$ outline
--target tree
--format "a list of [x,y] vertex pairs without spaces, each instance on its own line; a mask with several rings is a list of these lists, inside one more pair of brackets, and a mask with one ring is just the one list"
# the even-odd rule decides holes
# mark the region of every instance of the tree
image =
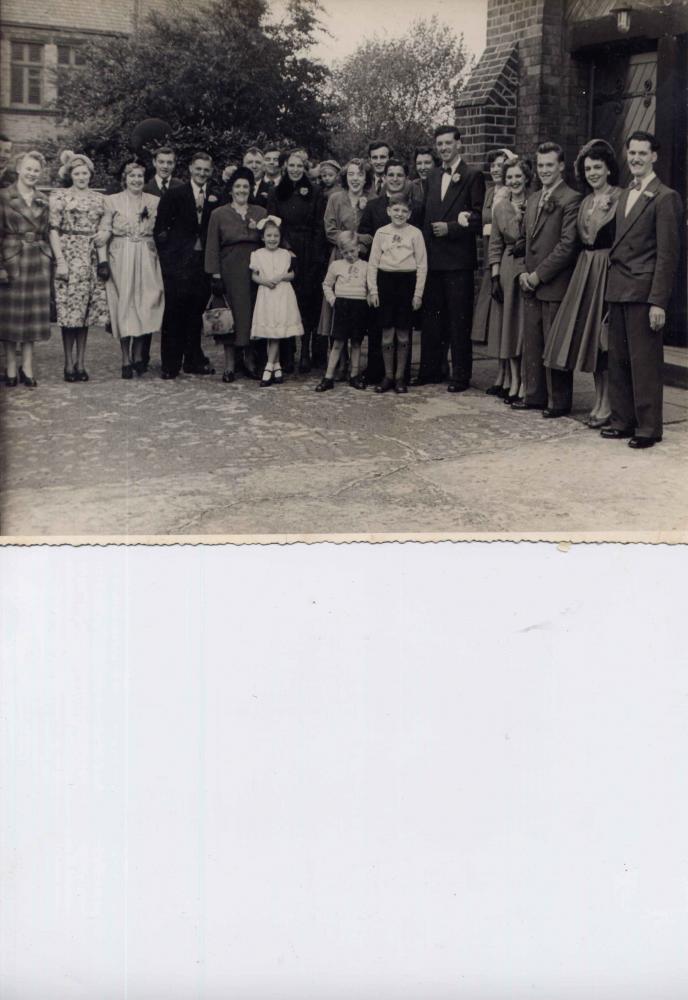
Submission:
[[333,121],[333,144],[340,155],[347,156],[362,152],[370,139],[382,137],[388,140],[399,155],[409,158],[415,146],[427,142],[434,125],[454,121],[455,100],[470,65],[462,33],[458,38],[452,29],[435,17],[415,20],[405,35],[387,40],[375,36],[358,47],[355,52],[336,67],[332,75],[331,96],[337,108]]
[[131,130],[142,119],[158,117],[172,125],[170,139],[183,157],[199,146],[219,158],[235,158],[243,147],[261,137],[306,144],[318,153],[326,142],[325,106],[321,93],[329,71],[324,65],[308,58],[307,53],[319,29],[319,0],[288,0],[282,21],[270,22],[268,0],[212,0],[206,8],[185,10],[182,4],[171,18],[153,12],[134,36],[95,42],[86,48],[84,67],[60,73],[60,116],[67,126],[61,141],[94,155],[98,161],[118,164],[127,153]]

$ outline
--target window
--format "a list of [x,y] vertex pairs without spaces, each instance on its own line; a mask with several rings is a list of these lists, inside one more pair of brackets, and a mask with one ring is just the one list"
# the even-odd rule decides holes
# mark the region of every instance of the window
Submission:
[[57,77],[58,101],[60,96],[60,91],[61,77],[66,72],[79,68],[85,65],[85,61],[82,48],[78,45],[57,44],[57,59],[58,73]]
[[10,103],[38,107],[42,106],[43,72],[43,52],[45,47],[41,44],[17,42],[11,42],[11,76]]
[[66,68],[80,67],[86,63],[80,46],[67,45],[61,44],[57,46],[57,56],[58,66]]

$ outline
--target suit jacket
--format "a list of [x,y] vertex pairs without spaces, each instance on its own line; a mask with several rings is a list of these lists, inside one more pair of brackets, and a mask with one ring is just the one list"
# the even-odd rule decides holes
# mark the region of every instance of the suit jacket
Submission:
[[275,185],[272,181],[262,178],[255,193],[252,191],[249,200],[251,204],[255,204],[267,209],[268,202],[270,194]]
[[605,298],[609,302],[641,302],[667,309],[679,262],[680,242],[680,227],[683,214],[683,206],[679,195],[655,177],[640,195],[627,217],[625,213],[630,190],[622,192],[617,206],[615,239],[610,250],[608,280]]
[[198,222],[195,199],[191,183],[187,182],[170,188],[160,200],[158,207],[154,236],[164,276],[170,277],[183,276],[192,259],[198,238],[200,239],[201,251],[205,250],[210,213],[220,204],[220,197],[206,184],[206,196],[200,226]]
[[[387,213],[388,205],[388,197],[386,193],[379,197],[368,200],[361,217],[358,229],[360,235],[367,238],[361,242],[370,248],[372,244],[372,239],[377,231],[391,221]],[[418,228],[422,227],[422,207],[412,201],[409,224]]]
[[[445,197],[441,198],[442,168],[433,168],[426,179],[426,196],[424,209],[423,230],[428,252],[429,270],[474,270],[477,266],[476,234],[482,232],[482,209],[485,196],[485,182],[483,173],[461,160],[456,171],[459,175],[459,181],[450,181]],[[436,237],[432,232],[433,222],[446,222],[448,226],[448,236]],[[470,214],[469,227],[463,227],[458,222],[458,214],[465,211]]]
[[[155,174],[144,186],[143,191],[146,193],[155,195],[160,198],[163,196],[163,191],[157,182]],[[169,179],[168,190],[183,185],[182,181],[173,177]]]
[[538,208],[542,195],[542,190],[531,194],[527,200],[524,223],[526,242],[525,265],[527,273],[537,272],[540,282],[535,294],[540,301],[558,302],[562,300],[569,284],[580,246],[577,228],[577,217],[582,196],[562,181],[553,191],[549,201],[550,210],[542,209],[538,215]]

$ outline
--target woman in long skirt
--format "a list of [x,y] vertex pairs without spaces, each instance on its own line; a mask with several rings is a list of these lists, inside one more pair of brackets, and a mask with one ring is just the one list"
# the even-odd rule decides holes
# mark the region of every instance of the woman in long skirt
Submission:
[[[0,339],[4,342],[6,354],[6,385],[13,388],[20,382],[30,389],[37,385],[33,368],[33,347],[36,342],[48,340],[50,336],[50,289],[52,254],[48,240],[49,214],[48,198],[37,190],[37,184],[46,163],[40,152],[32,151],[19,156],[16,163],[17,181],[0,191]],[[17,376],[17,347],[21,348],[21,367]]]
[[159,197],[143,192],[145,169],[138,161],[125,164],[122,174],[124,191],[106,198],[106,210],[103,220],[103,232],[108,243],[108,258],[110,273],[106,286],[112,336],[120,342],[122,357],[122,379],[132,379],[134,370],[138,376],[143,374],[146,366],[142,358],[143,336],[160,330],[164,308],[164,291],[161,271],[153,235]]
[[[501,328],[501,304],[492,297],[492,287],[489,260],[489,246],[494,202],[506,192],[503,183],[502,168],[506,159],[515,159],[515,154],[505,148],[501,148],[488,153],[487,161],[492,183],[487,190],[482,213],[483,254],[484,270],[475,306],[471,336],[473,343],[484,345],[490,356],[498,357]],[[494,383],[486,391],[488,395],[493,395],[504,398],[509,394],[509,366],[500,359]]]
[[522,302],[518,279],[520,274],[525,270],[524,259],[525,245],[523,237],[523,224],[528,188],[532,180],[533,170],[530,160],[520,158],[503,162],[504,187],[507,193],[494,207],[488,260],[491,274],[492,296],[501,306],[501,325],[498,355],[501,361],[508,364],[510,392],[503,401],[511,404],[518,399],[521,391],[520,360],[523,347],[523,325]]
[[594,373],[596,392],[595,402],[586,422],[593,430],[609,424],[611,410],[609,400],[607,360],[608,347],[606,318],[608,311],[605,300],[609,252],[614,240],[616,210],[621,191],[618,186],[619,168],[612,148],[605,140],[594,139],[581,148],[576,160],[576,175],[587,192],[580,206],[577,223],[579,236],[584,248],[578,258],[571,280],[552,327],[544,356],[544,366],[556,369]]

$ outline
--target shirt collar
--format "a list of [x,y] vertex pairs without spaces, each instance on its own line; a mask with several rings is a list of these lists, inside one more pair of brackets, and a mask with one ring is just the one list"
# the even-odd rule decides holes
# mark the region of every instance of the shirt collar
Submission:
[[561,177],[549,188],[542,188],[542,197],[549,199],[559,185],[563,183],[563,177]]
[[191,180],[192,190],[197,198],[201,193],[205,193],[205,186],[200,188],[192,178]]
[[642,179],[640,184],[639,193],[642,193],[655,178],[656,176],[655,172],[651,171],[647,176]]

